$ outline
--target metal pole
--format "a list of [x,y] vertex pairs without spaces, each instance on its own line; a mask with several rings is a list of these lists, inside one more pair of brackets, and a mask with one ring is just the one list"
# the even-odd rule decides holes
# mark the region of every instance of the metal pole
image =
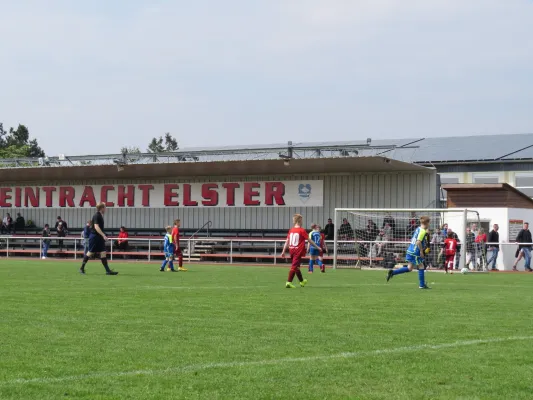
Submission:
[[113,240],[110,240],[110,259],[112,262],[113,258]]
[[277,241],[274,241],[274,265],[278,264],[277,263]]
[[[460,270],[461,269],[466,266],[467,254],[466,240],[467,218],[467,209],[463,209],[463,224],[464,224],[460,239],[462,242],[461,250],[463,252],[461,256],[462,260],[462,265],[459,265]],[[476,260],[474,260],[474,265],[476,262]]]
[[190,264],[191,260],[191,240],[189,237],[188,242],[188,261]]
[[77,239],[74,239],[74,258],[76,261],[77,257]]
[[148,239],[148,261],[151,261],[151,239]]
[[6,238],[6,258],[9,258],[9,238],[10,237]]
[[41,238],[39,238],[39,251],[40,249],[39,257],[40,259],[43,255],[43,239]]
[[234,263],[233,262],[233,240],[230,239],[230,264]]
[[339,221],[338,223],[339,217],[339,209],[335,209],[334,214],[334,222],[335,226],[334,237],[334,244],[333,242],[334,251],[333,258],[334,256],[333,263],[333,269],[337,269],[337,258],[338,254],[337,249],[338,243],[338,239]]

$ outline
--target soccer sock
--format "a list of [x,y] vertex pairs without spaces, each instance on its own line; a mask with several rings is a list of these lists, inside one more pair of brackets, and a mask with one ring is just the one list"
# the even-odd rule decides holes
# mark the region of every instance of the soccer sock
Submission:
[[109,265],[108,267],[108,262],[106,257],[105,257],[101,259],[101,262],[104,267],[106,270],[106,272],[110,272]]
[[424,287],[425,285],[424,272],[426,272],[422,269],[419,269],[418,271],[419,281],[419,285],[420,287]]
[[165,270],[165,268],[168,262],[168,260],[164,260],[161,266],[161,270]]
[[291,284],[294,278],[295,272],[295,271],[291,268],[290,272],[289,270],[288,282],[291,282]]
[[169,264],[171,270],[174,270],[174,266],[173,261],[170,261]]
[[300,282],[301,282],[305,279],[303,277],[300,269],[297,269],[296,271],[296,275]]
[[406,266],[405,266],[398,269],[392,271],[393,276],[394,275],[397,275],[405,273],[410,272],[409,268]]
[[321,260],[317,259],[319,260],[316,261],[320,268],[322,268],[323,264]]
[[315,260],[310,259],[309,262],[309,271],[311,272],[313,271],[314,261]]
[[178,264],[179,268],[182,268],[183,266],[183,257],[181,252],[178,257]]
[[85,267],[89,259],[89,258],[86,254],[83,259],[82,264],[80,269],[83,270],[84,270]]

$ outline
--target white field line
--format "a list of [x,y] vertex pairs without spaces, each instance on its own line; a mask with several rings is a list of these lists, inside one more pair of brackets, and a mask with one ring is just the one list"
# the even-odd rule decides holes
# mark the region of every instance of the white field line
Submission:
[[523,341],[532,340],[533,336],[513,336],[509,337],[461,341],[432,345],[428,344],[357,352],[347,352],[328,355],[304,357],[249,361],[217,362],[182,366],[163,369],[152,369],[117,372],[118,371],[104,372],[98,372],[86,374],[58,377],[22,378],[10,380],[0,381],[0,387],[15,385],[42,384],[49,384],[78,381],[102,378],[111,378],[137,376],[151,376],[155,375],[162,376],[169,374],[187,373],[205,370],[216,369],[226,369],[248,367],[286,364],[291,363],[314,362],[323,362],[331,360],[344,359],[359,359],[382,355],[428,350],[437,350],[468,346],[516,341]]

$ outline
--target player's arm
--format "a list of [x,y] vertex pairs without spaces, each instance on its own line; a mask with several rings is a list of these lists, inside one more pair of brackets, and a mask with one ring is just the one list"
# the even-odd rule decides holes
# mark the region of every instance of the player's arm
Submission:
[[289,237],[287,237],[287,238],[284,245],[281,255],[281,257],[284,257],[287,250],[288,250],[289,244]]
[[310,238],[308,240],[308,244],[312,246],[318,250],[320,251],[320,249],[314,241]]
[[426,234],[426,230],[421,228],[416,243],[420,251],[421,256],[422,255],[424,254],[424,250],[422,244]]
[[312,240],[312,232],[310,232],[308,236],[307,246],[307,250],[305,251],[309,252],[310,251],[310,247],[311,247],[310,243]]

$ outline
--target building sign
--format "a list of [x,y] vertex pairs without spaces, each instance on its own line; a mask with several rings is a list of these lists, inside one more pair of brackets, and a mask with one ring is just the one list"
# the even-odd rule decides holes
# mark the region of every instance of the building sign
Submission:
[[109,207],[127,208],[206,207],[308,207],[323,206],[323,181],[296,181],[238,182],[150,184],[70,186],[34,186],[0,187],[0,208],[72,208],[95,207],[97,203],[103,202]]
[[509,241],[514,241],[523,227],[524,221],[522,220],[509,220]]

